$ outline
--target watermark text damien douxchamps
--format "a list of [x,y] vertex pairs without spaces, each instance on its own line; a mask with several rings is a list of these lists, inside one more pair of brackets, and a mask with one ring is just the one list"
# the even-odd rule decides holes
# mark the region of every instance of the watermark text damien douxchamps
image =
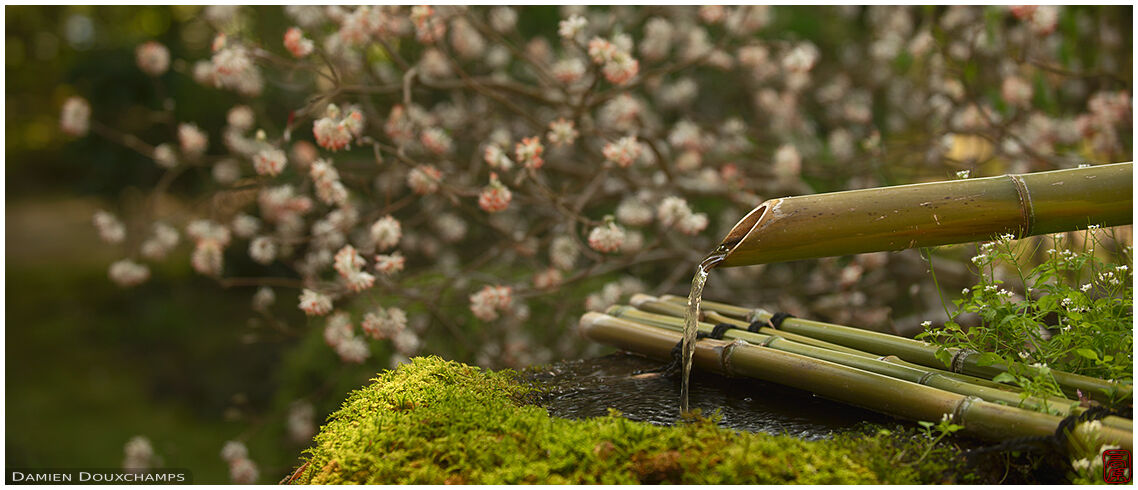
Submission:
[[146,470],[127,470],[111,468],[7,468],[4,482],[8,484],[77,484],[108,485],[141,484],[147,485],[162,484],[193,484],[192,474],[189,470],[180,468],[166,468]]

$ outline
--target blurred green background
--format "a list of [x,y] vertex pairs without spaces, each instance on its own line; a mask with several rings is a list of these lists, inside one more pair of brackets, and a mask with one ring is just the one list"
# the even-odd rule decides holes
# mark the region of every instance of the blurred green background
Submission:
[[[387,365],[389,346],[373,347],[373,356],[362,365],[345,366],[324,343],[318,327],[310,324],[301,337],[285,335],[253,317],[249,307],[250,289],[226,290],[192,272],[185,249],[158,267],[145,287],[123,291],[107,280],[107,266],[118,257],[114,248],[101,243],[91,222],[92,212],[138,199],[162,174],[150,159],[96,137],[70,139],[58,131],[58,109],[69,96],[80,94],[92,102],[92,118],[148,141],[174,140],[151,120],[168,99],[182,101],[173,110],[179,120],[196,122],[218,142],[227,109],[244,100],[234,93],[201,87],[191,79],[186,61],[205,58],[214,32],[194,6],[62,7],[8,6],[6,12],[6,299],[6,465],[32,467],[119,467],[124,445],[134,435],[146,435],[164,466],[191,468],[196,482],[227,482],[229,469],[218,453],[224,440],[243,439],[261,470],[261,482],[275,482],[293,468],[304,445],[291,442],[284,428],[290,402],[302,398],[315,404],[317,424],[338,405],[344,396]],[[830,14],[815,8],[777,7],[776,22],[765,30],[785,39],[810,39],[824,52],[867,39],[867,33],[849,29],[859,24],[830,22]],[[135,66],[135,46],[151,39],[170,48],[173,68],[156,83]],[[284,90],[270,81],[257,106],[266,120],[284,122],[288,109],[304,105],[303,95]],[[519,30],[553,39],[560,15],[556,7],[525,8]],[[261,39],[276,40],[289,24],[279,8],[257,8],[255,30]],[[1132,40],[1130,7],[1095,11],[1095,16],[1120,14],[1128,59]],[[292,298],[281,295],[275,308],[281,316],[303,323]],[[209,175],[177,180],[174,196],[191,195]],[[846,175],[832,182],[810,182],[820,190],[844,184]],[[602,282],[587,282],[571,294],[582,296]],[[884,182],[912,178],[904,171],[900,177],[881,175]]]

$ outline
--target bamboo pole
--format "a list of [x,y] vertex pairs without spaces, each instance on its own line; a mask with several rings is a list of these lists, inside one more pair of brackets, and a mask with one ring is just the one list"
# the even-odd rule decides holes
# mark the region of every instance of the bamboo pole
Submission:
[[[839,325],[791,317],[782,322],[781,329],[790,332],[880,355],[895,355],[901,359],[928,367],[939,368],[945,364],[936,358],[937,347],[927,343],[899,336]],[[1122,398],[1132,398],[1132,387],[1123,384],[1051,369],[1051,374],[1067,395],[1076,396],[1078,391],[1097,400],[1104,401],[1113,393]],[[1008,370],[1006,366],[999,364],[984,366],[979,365],[980,353],[974,351],[962,352],[958,349],[948,349],[954,360],[953,370],[965,374],[990,379]],[[769,321],[773,314],[763,309],[753,309],[747,320]],[[739,307],[724,308],[722,303],[702,302],[710,310],[738,313]],[[660,298],[669,302],[686,304],[687,299],[669,294]]]
[[[1056,429],[1062,418],[1051,415],[996,404],[978,399],[830,362],[753,345],[743,341],[728,342],[705,339],[696,343],[693,362],[702,369],[728,375],[751,377],[810,391],[822,396],[910,420],[935,421],[947,414],[967,431],[987,439],[1000,440],[1017,437],[1051,435]],[[673,346],[683,337],[680,333],[637,323],[590,311],[580,319],[579,332],[588,339],[644,354],[659,359],[668,359]],[[1104,424],[1100,433],[1105,442],[1132,450],[1132,433]]]
[[760,204],[737,223],[719,245],[728,253],[718,267],[732,267],[784,261],[980,241],[1006,234],[1022,237],[1085,228],[1089,225],[1115,226],[1132,223],[1132,162],[1073,169],[906,185],[773,199]]

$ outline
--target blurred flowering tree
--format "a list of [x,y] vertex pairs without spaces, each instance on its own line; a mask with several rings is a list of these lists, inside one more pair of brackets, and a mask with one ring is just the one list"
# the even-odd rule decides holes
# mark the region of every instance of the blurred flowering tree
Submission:
[[[328,345],[344,362],[361,363],[381,353],[393,363],[423,350],[494,366],[519,366],[580,354],[570,326],[582,309],[601,309],[642,288],[665,292],[679,282],[736,220],[766,197],[904,183],[953,176],[1035,171],[1131,159],[1132,35],[1128,8],[1040,7],[566,7],[551,21],[548,8],[472,7],[284,7],[289,27],[257,25],[264,8],[214,6],[201,10],[214,41],[193,59],[173,59],[167,46],[148,40],[134,51],[136,66],[160,87],[176,76],[242,99],[223,115],[189,118],[195,101],[169,98],[148,109],[163,138],[150,140],[99,122],[111,116],[79,94],[63,103],[59,129],[75,138],[93,134],[142,154],[163,171],[147,198],[93,217],[102,240],[121,245],[124,258],[110,265],[109,278],[127,288],[147,282],[152,266],[188,243],[193,269],[225,286],[246,288],[261,319],[293,336],[319,329]],[[880,328],[924,279],[914,254],[867,254],[849,259],[726,270],[722,276],[739,297],[771,297],[783,310]],[[159,214],[158,199],[181,180],[190,180],[189,213]]]
[[[767,7],[565,8],[557,27],[528,36],[517,25],[523,8],[411,7],[289,7],[284,10],[295,25],[264,39],[246,7],[209,7],[202,13],[217,32],[204,59],[175,61],[181,72],[201,84],[247,98],[229,110],[223,127],[206,127],[174,117],[187,101],[169,100],[159,108],[169,141],[146,141],[97,123],[99,111],[78,95],[63,104],[60,129],[76,137],[92,132],[144,154],[166,171],[152,191],[156,196],[194,169],[207,169],[213,180],[193,218],[154,215],[149,205],[95,215],[101,238],[122,245],[126,257],[110,266],[109,276],[121,286],[135,286],[149,279],[148,261],[162,260],[182,242],[191,243],[193,269],[225,286],[254,286],[253,308],[277,322],[274,300],[298,304],[344,361],[361,362],[370,356],[369,341],[389,339],[401,356],[414,355],[435,335],[460,339],[480,363],[519,365],[552,359],[550,348],[530,344],[522,327],[535,311],[601,309],[644,284],[630,278],[611,283],[579,305],[565,305],[559,289],[645,262],[684,272],[733,221],[767,196],[906,182],[922,175],[992,168],[1021,172],[1130,158],[1129,27],[1095,11],[1057,7],[837,8],[824,12],[855,40],[826,46],[783,37],[770,27],[778,12]],[[147,75],[160,78],[172,67],[168,48],[151,40],[136,47],[137,66]],[[258,102],[270,90],[290,91],[305,100],[280,121]],[[856,282],[864,270],[882,267],[887,256],[864,256],[835,273],[840,284]],[[755,273],[730,273],[742,286]],[[260,266],[235,268],[227,264],[249,260]],[[468,318],[452,307],[467,306]]]

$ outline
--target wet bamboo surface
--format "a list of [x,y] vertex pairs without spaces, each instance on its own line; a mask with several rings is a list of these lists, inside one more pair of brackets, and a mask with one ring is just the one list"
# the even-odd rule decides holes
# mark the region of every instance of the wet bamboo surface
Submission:
[[[967,431],[985,439],[1000,440],[1017,437],[1051,435],[1056,429],[1062,417],[986,401],[976,396],[966,395],[788,351],[753,344],[739,338],[733,341],[704,339],[697,342],[693,362],[701,369],[727,375],[751,377],[807,390],[825,397],[910,420],[937,421],[947,414]],[[592,312],[582,316],[579,332],[588,339],[663,360],[669,358],[672,349],[681,337],[681,333],[671,329],[646,324],[606,314]],[[1132,449],[1132,430],[1104,422],[1101,434],[1105,442]],[[827,355],[845,359],[868,359],[847,353],[831,351]],[[827,350],[821,347],[798,344],[801,348]],[[794,342],[778,338],[787,346]]]

